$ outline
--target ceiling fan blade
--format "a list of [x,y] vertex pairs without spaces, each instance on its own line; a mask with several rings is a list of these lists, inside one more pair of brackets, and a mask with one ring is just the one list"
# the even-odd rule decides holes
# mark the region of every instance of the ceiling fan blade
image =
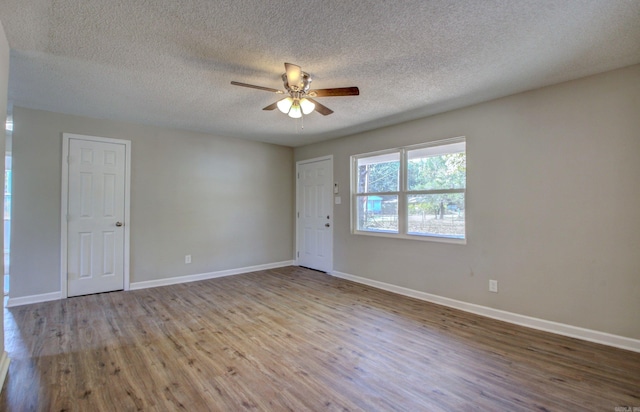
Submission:
[[232,86],[233,85],[245,87],[272,92],[280,94],[281,94],[285,93],[283,91],[271,88],[260,86],[248,84],[234,81],[231,81]]
[[273,110],[277,108],[277,103],[279,102],[276,102],[263,108],[262,110]]
[[316,111],[322,115],[326,116],[332,114],[334,110],[332,110],[313,99],[309,98],[306,98],[310,101],[315,104],[315,111]]
[[358,87],[345,87],[341,88],[337,88],[317,89],[309,91],[308,94],[313,97],[326,97],[349,96],[354,96],[359,95],[359,91]]
[[284,63],[285,65],[287,80],[287,82],[290,88],[300,87],[302,74],[301,67],[297,65],[289,63]]

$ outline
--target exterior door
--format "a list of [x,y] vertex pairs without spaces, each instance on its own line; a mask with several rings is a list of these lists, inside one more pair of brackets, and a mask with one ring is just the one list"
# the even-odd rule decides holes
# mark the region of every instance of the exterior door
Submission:
[[333,188],[333,158],[328,158],[298,163],[297,184],[297,260],[299,265],[326,272],[331,272],[333,264]]
[[80,138],[68,138],[67,169],[67,237],[66,259],[67,269],[67,296],[74,296],[125,289],[125,282],[125,231],[126,171],[127,144],[108,141],[113,139],[87,140]]

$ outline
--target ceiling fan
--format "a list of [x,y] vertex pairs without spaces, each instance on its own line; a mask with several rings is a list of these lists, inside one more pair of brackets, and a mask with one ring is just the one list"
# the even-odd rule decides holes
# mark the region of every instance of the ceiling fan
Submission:
[[289,63],[285,63],[285,72],[282,76],[285,90],[281,90],[233,81],[230,84],[245,87],[272,92],[288,96],[270,105],[263,108],[263,110],[273,110],[277,108],[283,113],[287,114],[293,118],[299,118],[305,115],[309,114],[315,110],[322,115],[330,115],[334,111],[314,100],[314,98],[321,97],[352,96],[360,95],[358,87],[350,87],[319,89],[309,89],[313,78],[307,73],[302,71],[300,66]]

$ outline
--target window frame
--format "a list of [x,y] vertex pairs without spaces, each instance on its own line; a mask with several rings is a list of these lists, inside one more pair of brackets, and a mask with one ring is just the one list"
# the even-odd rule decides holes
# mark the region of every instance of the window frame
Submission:
[[[350,168],[351,178],[350,214],[351,220],[351,233],[357,235],[395,238],[458,244],[467,244],[467,204],[466,200],[467,180],[467,170],[465,170],[465,188],[449,189],[415,190],[408,190],[408,153],[413,150],[461,143],[465,143],[465,163],[467,152],[465,136],[451,138],[389,149],[359,154],[351,156]],[[464,200],[464,233],[462,237],[433,234],[408,233],[409,212],[408,207],[408,196],[415,195],[443,194],[441,193],[462,193]],[[399,153],[399,162],[398,191],[382,192],[372,192],[358,193],[358,160],[393,153]],[[398,226],[398,232],[369,230],[358,230],[358,198],[366,196],[397,196],[398,202],[397,210]]]

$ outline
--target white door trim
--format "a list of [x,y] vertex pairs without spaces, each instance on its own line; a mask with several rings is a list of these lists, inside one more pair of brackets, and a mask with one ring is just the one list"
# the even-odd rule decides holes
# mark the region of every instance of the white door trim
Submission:
[[69,168],[68,164],[69,140],[74,139],[106,143],[125,144],[125,174],[124,237],[124,290],[129,290],[130,286],[130,255],[129,251],[130,247],[130,219],[131,155],[131,141],[119,139],[73,134],[67,133],[63,133],[63,137],[61,186],[61,261],[60,274],[61,296],[63,299],[68,297],[67,284],[68,263],[67,258],[68,227],[67,222],[68,198],[68,180]]
[[[296,249],[294,252],[294,261],[296,266],[298,265],[299,261],[300,242],[301,240],[299,236],[299,212],[300,214],[299,189],[298,185],[299,179],[299,170],[301,165],[311,163],[328,160],[331,162],[330,173],[330,180],[333,185],[333,154],[304,160],[296,162],[295,186],[296,190],[296,214],[295,219],[296,223],[295,227],[296,239]],[[332,225],[335,221],[334,216],[334,207],[333,190],[331,190],[331,207]],[[333,251],[331,249],[330,268],[329,273],[333,272]],[[332,248],[333,250],[333,235],[334,231],[332,227]]]

